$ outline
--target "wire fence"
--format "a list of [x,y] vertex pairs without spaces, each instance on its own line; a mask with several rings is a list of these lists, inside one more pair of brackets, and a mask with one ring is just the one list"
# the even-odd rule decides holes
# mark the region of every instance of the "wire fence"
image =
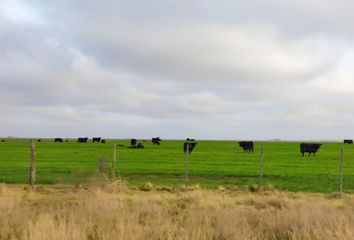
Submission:
[[70,184],[81,183],[99,178],[108,180],[117,179],[122,179],[133,185],[137,185],[151,182],[157,185],[181,185],[200,184],[207,187],[247,187],[255,185],[267,185],[284,190],[299,191],[332,192],[354,191],[354,164],[350,157],[354,155],[354,146],[337,143],[325,143],[315,156],[302,156],[298,149],[299,143],[267,142],[255,142],[255,148],[254,153],[244,153],[235,141],[199,141],[192,153],[183,151],[184,141],[166,141],[159,146],[152,144],[149,140],[140,141],[144,149],[130,148],[130,140],[107,140],[104,144],[95,142],[79,143],[72,140],[54,143],[54,141],[48,139],[39,141],[27,139],[23,140],[10,140],[1,142],[0,147],[0,182],[10,183],[47,184]]

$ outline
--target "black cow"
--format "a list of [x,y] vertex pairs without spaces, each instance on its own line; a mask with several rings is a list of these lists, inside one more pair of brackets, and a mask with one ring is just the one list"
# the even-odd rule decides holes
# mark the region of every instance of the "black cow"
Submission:
[[343,142],[345,144],[353,144],[353,140],[349,139],[344,139]]
[[183,148],[184,150],[184,154],[191,154],[191,153],[196,146],[198,144],[195,142],[184,142]]
[[254,145],[253,141],[240,141],[239,144],[240,147],[242,147],[244,152],[253,153],[254,151]]
[[54,142],[63,142],[63,139],[61,138],[56,138],[55,137]]
[[105,139],[101,139],[101,143],[104,144],[106,143],[106,140]]
[[93,137],[92,140],[93,143],[96,142],[100,143],[101,141],[101,137]]
[[300,146],[300,151],[304,157],[304,153],[306,152],[310,153],[309,154],[308,153],[309,157],[312,152],[315,157],[315,154],[318,150],[322,144],[314,143],[301,143]]
[[[135,144],[137,143],[130,145],[132,146],[127,147],[129,148],[134,149],[140,149],[144,148],[144,147],[143,143],[139,142],[140,143]],[[123,146],[122,144],[121,146]]]
[[37,139],[37,142],[41,142],[41,139]]
[[187,138],[186,141],[195,141],[195,139]]
[[87,143],[88,139],[88,137],[82,138],[84,137],[79,137],[78,139],[78,143]]
[[152,141],[153,145],[158,144],[156,145],[160,145],[160,141],[163,141],[158,137],[156,138],[152,138]]
[[130,144],[131,142],[131,147],[136,147],[137,141],[136,139],[131,139]]

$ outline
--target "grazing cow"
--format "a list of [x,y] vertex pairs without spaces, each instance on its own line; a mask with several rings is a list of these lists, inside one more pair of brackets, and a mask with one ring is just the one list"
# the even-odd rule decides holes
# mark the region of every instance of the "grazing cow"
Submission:
[[160,145],[160,141],[163,141],[158,137],[156,138],[152,138],[152,141],[153,145],[158,144],[156,145]]
[[136,147],[137,141],[136,139],[131,139],[130,144],[131,142],[131,147],[134,147],[132,148]]
[[244,152],[253,153],[254,151],[254,145],[253,141],[240,141],[239,144],[240,147],[242,147]]
[[195,142],[184,142],[183,148],[184,150],[184,154],[191,154],[191,153],[196,146],[198,144]]
[[[133,146],[133,144],[127,148],[131,148],[136,149],[136,148],[140,149],[144,148],[144,147],[143,143],[139,142],[139,143],[136,144],[136,142]],[[121,146],[123,146],[122,144]]]
[[353,140],[349,139],[345,139],[344,141],[343,139],[343,143],[346,144],[353,144]]
[[106,143],[106,140],[105,139],[101,139],[101,143],[104,144]]
[[92,140],[93,143],[96,142],[100,143],[101,139],[101,137],[93,137]]
[[79,137],[78,139],[78,143],[87,143],[88,139],[88,137],[82,138],[84,137]]
[[1,142],[5,142],[5,140],[3,139],[1,139]]
[[37,142],[41,142],[41,139],[37,139]]
[[306,152],[310,153],[309,154],[308,153],[309,157],[312,152],[315,157],[315,154],[318,150],[322,144],[314,143],[301,143],[300,146],[300,151],[304,157],[304,153]]
[[63,142],[63,139],[61,138],[56,138],[55,137],[54,142]]

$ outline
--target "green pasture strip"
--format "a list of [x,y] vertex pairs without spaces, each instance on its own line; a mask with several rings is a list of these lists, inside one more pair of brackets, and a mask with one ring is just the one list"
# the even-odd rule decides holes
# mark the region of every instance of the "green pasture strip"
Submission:
[[[245,187],[258,183],[260,148],[264,149],[263,176],[263,184],[270,184],[279,189],[294,191],[336,192],[339,188],[339,163],[340,149],[344,147],[345,156],[344,165],[344,189],[348,191],[354,191],[354,145],[344,145],[340,143],[332,143],[324,142],[315,156],[300,155],[299,142],[255,142],[254,154],[244,153],[235,141],[198,141],[197,145],[189,158],[190,174],[190,184],[199,184],[204,187],[214,187],[221,186],[230,187],[234,186]],[[73,140],[62,143],[56,143],[51,139],[45,139],[36,143],[37,155],[36,162],[37,172],[36,183],[64,183],[71,184],[84,181],[95,176],[99,157],[104,156],[113,160],[113,143],[124,146],[117,146],[117,171],[124,180],[133,185],[139,185],[149,182],[158,185],[184,185],[184,166],[183,141],[171,140],[163,140],[160,146],[152,145],[151,141],[143,141],[145,149],[129,149],[130,140],[108,140],[106,144],[88,142],[87,144],[78,143]],[[11,183],[26,183],[28,179],[29,151],[29,141],[22,139],[6,139],[5,142],[0,142],[0,182]]]

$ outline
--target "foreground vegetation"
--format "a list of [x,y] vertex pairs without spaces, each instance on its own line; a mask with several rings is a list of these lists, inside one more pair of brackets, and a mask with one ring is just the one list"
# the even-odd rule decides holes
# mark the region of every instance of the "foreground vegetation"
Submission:
[[[255,154],[245,154],[235,141],[199,141],[190,158],[190,184],[199,184],[204,187],[215,188],[219,186],[228,187],[240,186],[245,188],[258,182],[260,147],[264,149],[263,183],[272,185],[278,189],[294,191],[331,192],[337,192],[339,188],[339,163],[340,149],[344,146],[344,189],[349,192],[354,190],[354,145],[344,145],[340,143],[323,143],[316,156],[301,156],[298,142],[255,142]],[[117,172],[122,179],[135,186],[140,186],[149,181],[156,185],[169,186],[180,186],[184,184],[184,157],[182,149],[183,141],[162,141],[160,146],[152,145],[151,141],[143,142],[145,149],[128,149],[129,140],[108,140],[106,144],[90,143],[80,144],[72,140],[62,143],[54,143],[52,139],[43,139],[37,144],[37,183],[48,184],[76,184],[87,180],[96,174],[97,166],[97,159],[104,156],[112,161],[113,153],[112,147],[114,143],[119,144],[117,151]],[[5,143],[0,141],[0,182],[11,183],[27,183],[28,177],[29,147],[28,140],[12,139],[6,139]]]
[[143,239],[212,239],[216,240],[229,239],[295,239],[307,240],[339,239],[344,240],[354,239],[354,196],[350,194],[339,195],[329,194],[292,193],[272,191],[251,192],[234,188],[226,190],[222,188],[211,190],[201,189],[197,186],[187,191],[173,188],[155,188],[150,184],[142,190],[130,188],[119,182],[85,185],[51,185],[37,186],[34,191],[29,191],[25,186],[0,184],[0,239],[37,240],[49,239],[53,240],[72,239],[78,240]]

